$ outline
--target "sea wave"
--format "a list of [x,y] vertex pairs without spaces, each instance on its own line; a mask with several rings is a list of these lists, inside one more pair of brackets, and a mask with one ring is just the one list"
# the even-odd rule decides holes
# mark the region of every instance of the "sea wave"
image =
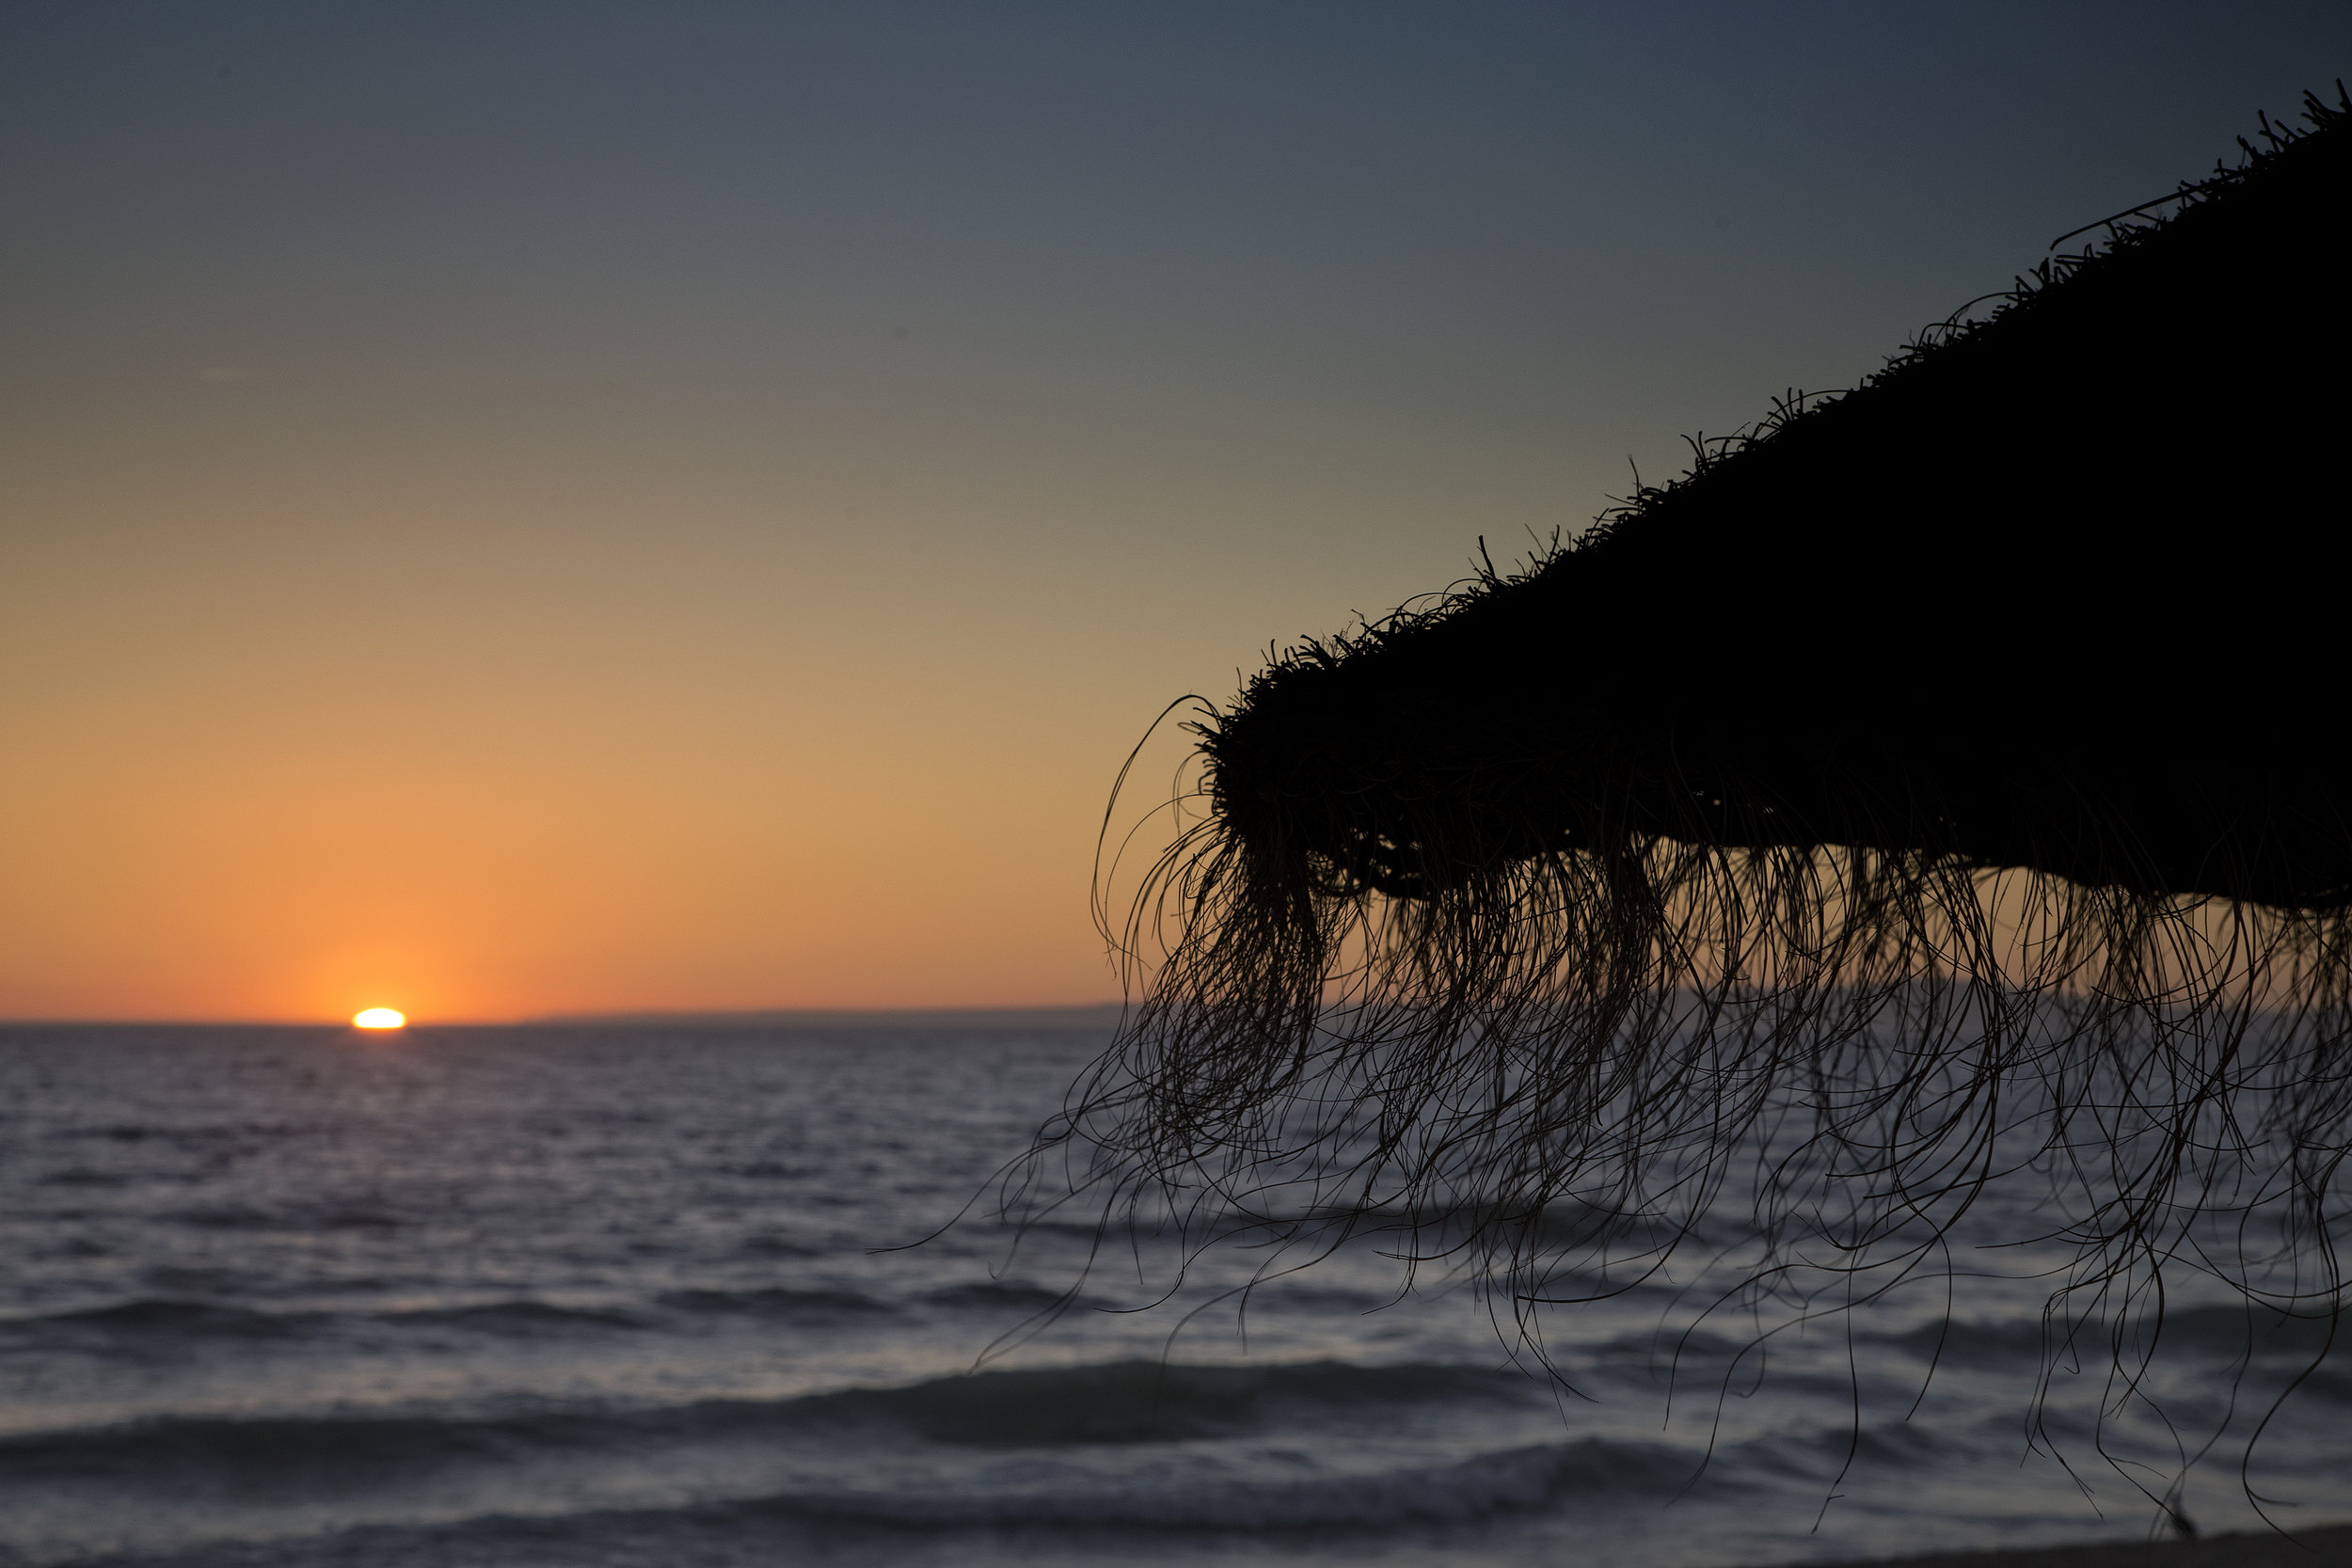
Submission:
[[1587,1439],[1566,1443],[1524,1445],[1443,1465],[1407,1466],[1367,1473],[1279,1479],[1148,1481],[1107,1486],[1097,1477],[1073,1488],[1007,1488],[984,1494],[798,1492],[730,1505],[738,1511],[920,1528],[1063,1528],[1254,1532],[1289,1529],[1373,1531],[1410,1523],[1452,1523],[1535,1509],[1577,1494],[1672,1496],[1693,1473],[1692,1455],[1665,1446]]
[[[883,1316],[900,1308],[853,1290],[762,1286],[743,1289],[693,1288],[666,1291],[644,1305],[569,1305],[525,1297],[386,1309],[268,1308],[207,1301],[199,1294],[145,1296],[103,1305],[0,1318],[0,1342],[49,1341],[86,1351],[114,1349],[135,1354],[217,1339],[246,1340],[324,1335],[348,1330],[458,1329],[503,1337],[644,1329],[663,1313],[681,1319],[837,1320]],[[942,1288],[918,1298],[928,1306],[975,1309],[1043,1310],[1065,1302],[1057,1293],[1020,1285],[986,1283]]]
[[691,1314],[773,1316],[834,1316],[886,1313],[896,1310],[890,1305],[855,1291],[833,1290],[794,1290],[773,1286],[743,1290],[691,1289],[667,1292],[659,1298],[660,1306]]
[[78,1568],[307,1568],[431,1562],[438,1568],[569,1568],[622,1562],[686,1560],[743,1564],[817,1557],[830,1560],[850,1542],[903,1544],[911,1537],[1011,1532],[1027,1539],[1055,1534],[1124,1560],[1143,1540],[1197,1539],[1214,1552],[1219,1537],[1238,1535],[1361,1543],[1402,1528],[1470,1525],[1533,1513],[1581,1497],[1668,1500],[1691,1480],[1698,1456],[1668,1446],[1594,1439],[1507,1447],[1449,1462],[1324,1475],[1142,1477],[1109,1483],[1100,1475],[1020,1485],[805,1488],[661,1506],[485,1513],[434,1523],[379,1524],[214,1540],[181,1539],[161,1554],[134,1549],[99,1558],[72,1554]]
[[2314,1356],[2352,1340],[2352,1318],[2338,1322],[2323,1310],[2307,1313],[2280,1313],[2263,1306],[2239,1303],[2175,1307],[2119,1325],[2090,1315],[2075,1321],[2034,1315],[1985,1321],[1956,1319],[1948,1323],[1931,1322],[1897,1335],[1866,1335],[1857,1337],[1946,1363],[2016,1367],[2042,1354],[2073,1353],[2105,1356],[2119,1336],[2127,1349],[2159,1349],[2224,1360],[2246,1356]]
[[879,1419],[904,1426],[930,1441],[953,1445],[1022,1447],[1181,1441],[1359,1418],[1376,1407],[1480,1401],[1527,1401],[1536,1386],[1523,1375],[1423,1363],[1372,1368],[1340,1361],[1266,1367],[1195,1366],[1128,1360],[1060,1369],[981,1372],[896,1388],[850,1390],[817,1396],[806,1402],[841,1416]]
[[373,1314],[375,1322],[400,1324],[461,1326],[504,1333],[530,1333],[571,1329],[634,1329],[643,1325],[634,1314],[616,1309],[564,1307],[531,1298],[516,1298],[490,1302]]
[[565,1307],[528,1297],[407,1309],[338,1312],[307,1308],[273,1310],[178,1297],[141,1297],[103,1306],[0,1319],[0,1340],[64,1342],[84,1349],[116,1348],[135,1353],[195,1345],[210,1339],[250,1340],[312,1335],[358,1325],[466,1329],[507,1336],[558,1331],[631,1329],[642,1325],[634,1314],[613,1308]]
[[1085,1305],[1085,1299],[1067,1291],[1001,1281],[981,1281],[941,1288],[926,1292],[922,1299],[930,1305],[983,1309],[1019,1308],[1035,1312]]
[[378,1483],[391,1476],[485,1458],[631,1448],[652,1443],[866,1439],[901,1448],[908,1438],[953,1448],[1018,1449],[1171,1442],[1365,1423],[1407,1406],[1476,1401],[1525,1402],[1536,1397],[1535,1385],[1520,1374],[1435,1365],[1368,1367],[1331,1362],[1266,1367],[1172,1366],[1128,1361],[1062,1369],[983,1372],[898,1386],[841,1389],[773,1401],[708,1401],[646,1408],[557,1407],[453,1414],[408,1410],[262,1416],[174,1416],[110,1426],[24,1433],[0,1439],[0,1463],[12,1481],[135,1479],[142,1484],[206,1484],[278,1493]]
[[175,1298],[138,1298],[107,1306],[0,1319],[0,1336],[15,1338],[59,1337],[182,1340],[218,1337],[244,1339],[284,1337],[300,1331],[319,1315],[308,1313],[278,1313]]

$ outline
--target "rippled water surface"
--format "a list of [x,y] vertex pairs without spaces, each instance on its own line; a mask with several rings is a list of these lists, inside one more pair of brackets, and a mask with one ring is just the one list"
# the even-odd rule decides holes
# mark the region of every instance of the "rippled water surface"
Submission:
[[[1096,1032],[415,1030],[392,1039],[296,1028],[22,1028],[1,1031],[0,1562],[438,1565],[1245,1562],[1724,1564],[2144,1534],[2153,1510],[2084,1439],[2060,1463],[2028,1450],[2025,1418],[2045,1283],[1963,1281],[1947,1328],[1940,1286],[1734,1360],[1737,1324],[1660,1340],[1676,1293],[1662,1285],[1546,1319],[1547,1348],[1578,1398],[1514,1368],[1473,1291],[1425,1269],[1411,1285],[1370,1245],[1220,1303],[1264,1259],[1241,1248],[1210,1257],[1158,1307],[1169,1259],[1109,1249],[1076,1217],[1012,1239],[982,1215],[905,1248],[958,1214],[1104,1042]],[[2189,1291],[2169,1314],[2163,1394],[2178,1418],[2244,1428],[2321,1345],[2324,1324],[2257,1324],[2248,1376],[2246,1314]],[[2352,1518],[2352,1372],[2327,1357],[2265,1436],[2255,1478],[2291,1523]],[[2195,1471],[2185,1500],[2208,1529],[2249,1525],[2233,1460]],[[2101,1402],[2105,1370],[2089,1358],[2053,1391],[2054,1428],[2080,1436]],[[2115,1451],[2161,1457],[2161,1436],[2125,1412]],[[1048,1324],[1039,1315],[1075,1283],[1074,1308]]]

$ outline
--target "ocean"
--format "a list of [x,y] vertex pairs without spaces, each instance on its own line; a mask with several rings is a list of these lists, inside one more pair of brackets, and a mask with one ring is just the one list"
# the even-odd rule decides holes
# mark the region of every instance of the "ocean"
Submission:
[[2318,1362],[2265,1429],[2249,1478],[2288,1527],[2352,1519],[2352,1355],[2322,1355],[2326,1323],[2259,1322],[2185,1279],[2169,1308],[2160,1384],[2173,1435],[2120,1395],[2090,1354],[2053,1377],[2043,1439],[2027,1429],[2046,1281],[2029,1248],[1964,1259],[1963,1277],[1773,1336],[1760,1354],[1732,1323],[1690,1320],[1690,1277],[1546,1315],[1542,1348],[1566,1386],[1533,1371],[1470,1279],[1357,1243],[1297,1273],[1239,1243],[1189,1261],[1149,1234],[1101,1236],[1083,1212],[1049,1213],[1018,1234],[976,1202],[1105,1040],[1100,1028],[415,1027],[394,1037],[290,1027],[12,1026],[0,1037],[0,1564],[570,1568],[593,1564],[1759,1564],[2150,1534],[2168,1447],[2227,1429],[2181,1497],[2207,1530],[2254,1526],[2235,1455],[2280,1389]]

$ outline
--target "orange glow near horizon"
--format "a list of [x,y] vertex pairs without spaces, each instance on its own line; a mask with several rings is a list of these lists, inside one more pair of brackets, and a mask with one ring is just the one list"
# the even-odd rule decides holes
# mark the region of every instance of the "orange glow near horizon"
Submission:
[[352,1017],[354,1003],[394,997],[414,1016],[494,1022],[576,1012],[1012,1006],[1096,1003],[1118,989],[1087,917],[1088,879],[1107,746],[1045,745],[1025,796],[992,779],[971,787],[957,764],[993,752],[981,735],[919,723],[854,757],[818,721],[797,725],[805,761],[681,738],[652,767],[536,736],[551,758],[503,757],[363,759],[169,745],[151,735],[68,736],[62,717],[26,747],[35,761],[0,784],[0,853],[11,895],[0,903],[0,1018],[289,1022]]
[[[0,573],[0,715],[9,722],[12,768],[0,785],[0,1019],[347,1021],[356,1003],[391,997],[421,1018],[501,1022],[566,1013],[1094,1004],[1118,990],[1086,905],[1104,795],[1140,722],[1135,695],[1184,677],[1061,677],[1019,687],[968,657],[980,633],[943,611],[925,644],[834,671],[846,633],[772,648],[762,641],[809,626],[767,613],[784,588],[743,592],[723,639],[654,636],[646,606],[600,590],[489,607],[498,573],[454,569],[405,596],[435,636],[400,641],[315,617],[302,583],[254,562],[252,580],[198,563],[106,567],[69,540],[43,573],[52,599]],[[990,632],[1035,665],[1052,670],[1052,650]]]
[[357,1013],[352,1020],[353,1026],[362,1030],[380,1031],[396,1030],[405,1027],[407,1021],[404,1014],[391,1007],[369,1007]]

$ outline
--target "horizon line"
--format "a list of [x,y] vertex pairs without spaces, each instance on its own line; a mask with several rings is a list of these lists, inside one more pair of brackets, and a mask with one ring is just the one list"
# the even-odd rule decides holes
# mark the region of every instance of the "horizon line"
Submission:
[[[548,1013],[501,1018],[412,1018],[404,1027],[518,1028],[539,1026],[739,1027],[909,1026],[1023,1026],[1115,1021],[1127,1005],[1120,1000],[1089,1003],[973,1006],[902,1007],[639,1009]],[[40,1027],[152,1027],[351,1028],[348,1018],[147,1017],[0,1017],[0,1029]]]

